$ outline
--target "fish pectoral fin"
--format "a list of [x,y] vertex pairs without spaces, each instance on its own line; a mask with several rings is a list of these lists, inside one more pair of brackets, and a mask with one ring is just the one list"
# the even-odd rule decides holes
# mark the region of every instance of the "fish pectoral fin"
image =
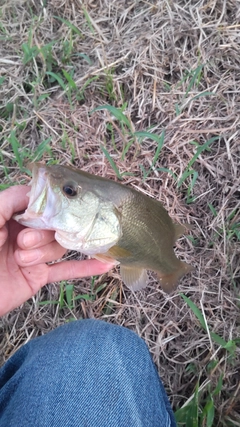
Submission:
[[107,254],[112,257],[117,259],[118,258],[127,258],[131,256],[132,255],[130,251],[117,245],[113,245],[108,251]]
[[136,291],[142,289],[146,287],[148,283],[148,278],[147,273],[145,269],[134,267],[136,266],[128,266],[120,264],[120,273],[123,281],[130,290]]
[[188,264],[184,262],[180,261],[179,268],[174,271],[171,273],[166,275],[159,272],[157,272],[158,276],[161,286],[164,291],[164,292],[169,293],[175,290],[177,287],[179,279],[184,275],[194,270],[194,268]]
[[120,247],[116,245],[115,245],[110,248],[109,248],[107,252],[102,254],[101,253],[93,255],[95,256],[93,257],[103,262],[114,262],[114,260],[116,264],[118,263],[117,259],[120,258],[127,258],[131,256],[132,254],[126,249]]
[[108,255],[108,253],[103,253],[105,254],[94,254],[93,257],[98,260],[104,263],[109,263],[118,264],[118,260],[117,262],[115,259]]

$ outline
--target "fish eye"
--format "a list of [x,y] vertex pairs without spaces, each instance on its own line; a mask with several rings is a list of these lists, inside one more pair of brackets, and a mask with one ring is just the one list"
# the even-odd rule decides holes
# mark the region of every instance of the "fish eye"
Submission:
[[67,182],[69,183],[64,184],[63,189],[62,187],[63,192],[67,197],[71,198],[75,197],[78,193],[78,185],[76,183],[72,182]]

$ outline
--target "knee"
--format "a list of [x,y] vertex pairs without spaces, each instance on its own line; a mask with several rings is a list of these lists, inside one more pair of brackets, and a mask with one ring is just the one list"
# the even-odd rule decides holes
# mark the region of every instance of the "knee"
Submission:
[[145,348],[146,346],[143,340],[138,337],[136,333],[124,327],[93,319],[87,319],[83,320],[78,320],[59,327],[44,336],[32,341],[40,342],[41,339],[43,346],[53,346],[68,347],[74,349],[74,347],[84,346],[89,347],[89,346],[98,347],[106,346],[112,343],[120,347],[123,346],[138,348]]
[[62,326],[47,334],[30,342],[31,350],[36,349],[39,357],[42,352],[45,358],[49,354],[55,354],[57,358],[66,359],[84,357],[93,359],[97,357],[107,357],[109,361],[112,358],[118,358],[137,359],[139,363],[142,354],[144,358],[149,355],[147,347],[143,340],[137,336],[134,332],[123,327],[93,319],[87,319],[72,322]]

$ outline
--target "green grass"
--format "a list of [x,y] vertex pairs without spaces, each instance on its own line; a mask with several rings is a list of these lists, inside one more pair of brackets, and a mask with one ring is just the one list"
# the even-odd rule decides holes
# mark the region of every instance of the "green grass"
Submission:
[[26,163],[31,162],[40,161],[43,157],[45,153],[52,155],[51,149],[50,145],[51,139],[50,137],[40,143],[34,151],[33,153],[31,149],[27,148],[29,147],[22,146],[19,142],[18,138],[16,136],[16,132],[15,130],[10,133],[8,140],[13,153],[12,159],[12,163],[17,165],[21,171],[29,172],[26,168]]
[[219,378],[216,387],[212,387],[210,380],[204,382],[200,388],[199,380],[196,385],[194,393],[186,405],[179,409],[175,412],[175,416],[177,423],[178,427],[182,426],[185,427],[198,427],[202,426],[207,427],[215,427],[217,422],[215,415],[215,398],[217,398],[221,395],[223,378],[223,374],[219,376]]
[[[205,365],[197,368],[194,364],[189,365],[186,370],[188,371],[192,371],[198,379],[195,387],[195,391],[185,404],[175,412],[175,415],[178,427],[198,427],[202,426],[207,427],[215,427],[219,420],[215,410],[216,400],[220,400],[223,387],[224,379],[224,374],[222,373],[218,375],[217,381],[216,385],[212,384],[212,377],[218,366],[221,366],[222,360],[218,358],[219,350],[212,360]],[[207,333],[210,340],[213,340],[221,349],[226,351],[228,355],[226,359],[228,364],[235,365],[236,363],[236,350],[240,343],[240,338],[231,339],[227,342],[217,334],[211,331],[204,313],[200,311],[198,307],[187,297],[184,294],[180,293],[181,296],[188,305],[198,320],[199,324]]]
[[83,37],[83,35],[79,29],[68,20],[58,16],[54,16],[54,18],[65,24],[71,31],[72,34],[76,34],[81,37]]
[[[224,128],[228,110],[233,113],[238,101],[234,91],[226,96],[226,87],[239,87],[233,55],[229,49],[229,69],[226,61],[218,62],[217,56],[209,61],[207,49],[203,47],[207,59],[201,57],[201,49],[197,45],[188,50],[188,38],[183,31],[180,48],[172,38],[174,54],[157,48],[153,35],[163,31],[167,44],[169,33],[160,21],[169,19],[165,9],[157,22],[154,8],[149,12],[147,3],[142,6],[151,26],[146,28],[149,49],[146,54],[140,47],[135,30],[136,8],[129,10],[127,24],[136,37],[131,45],[131,56],[126,56],[130,49],[124,32],[120,33],[121,43],[117,52],[113,51],[118,38],[114,37],[113,14],[114,6],[97,22],[99,10],[75,5],[75,15],[70,3],[66,2],[63,7],[49,8],[45,17],[39,6],[39,16],[31,3],[26,4],[24,22],[19,27],[18,5],[4,5],[11,13],[0,12],[0,39],[3,59],[13,57],[19,68],[5,63],[0,80],[1,97],[0,112],[0,152],[1,190],[17,183],[25,183],[30,173],[25,165],[32,161],[43,161],[49,164],[64,163],[78,166],[104,172],[123,181],[132,174],[134,183],[155,195],[159,191],[176,217],[194,219],[198,226],[191,236],[181,239],[177,247],[182,259],[188,251],[189,260],[201,267],[183,285],[190,284],[188,296],[173,294],[168,300],[153,283],[140,297],[143,310],[125,287],[122,296],[113,276],[101,284],[93,277],[86,286],[62,281],[53,299],[48,287],[42,290],[39,304],[43,313],[59,316],[60,322],[69,321],[69,313],[76,318],[82,316],[81,303],[89,304],[94,316],[120,324],[127,324],[145,338],[158,364],[159,371],[168,387],[168,370],[176,379],[175,412],[179,427],[237,427],[230,419],[232,414],[224,415],[224,405],[236,392],[234,376],[239,364],[238,312],[240,305],[236,256],[240,238],[239,208],[232,195],[223,191],[235,185],[234,166],[238,171],[237,152],[227,132],[222,139],[210,130]],[[167,334],[174,336],[177,346],[168,343],[165,349],[168,360],[156,353],[156,336],[164,331],[167,323]],[[224,30],[217,28],[213,53],[221,35],[223,45],[233,38],[235,29],[224,24]],[[196,349],[190,362],[182,351],[190,339],[196,339]],[[212,177],[204,172],[200,157],[217,168]],[[173,33],[183,10],[179,6],[179,16],[175,15],[174,5],[170,2],[167,10],[174,12]],[[217,194],[204,195],[200,186],[201,180]],[[170,320],[178,326],[182,341],[175,337]],[[155,108],[152,102],[154,77],[157,81]],[[16,327],[18,331],[17,344],[23,332],[21,320]],[[171,355],[179,352],[180,363],[171,362]],[[234,123],[229,119],[225,127],[231,127],[229,134],[235,132]],[[21,309],[19,319],[25,317],[29,304]],[[191,141],[187,126],[195,132],[195,140]],[[210,134],[205,138],[201,131],[207,125]],[[206,289],[204,302],[196,302],[202,296],[202,289]],[[81,132],[86,135],[89,142],[85,147]],[[213,7],[211,20],[219,20]],[[154,320],[152,329],[146,314]],[[16,28],[21,28],[23,32],[16,35]],[[194,329],[193,335],[188,334],[188,329]],[[28,328],[32,330],[31,315]],[[206,14],[202,22],[209,22]],[[225,140],[230,144],[226,152]],[[197,12],[202,15],[204,7]],[[181,55],[186,48],[186,57]],[[229,21],[226,13],[224,21]]]
[[217,334],[209,330],[209,329],[205,316],[193,302],[187,297],[184,294],[180,293],[181,296],[191,309],[195,315],[203,329],[208,333],[210,339],[211,339],[218,345],[229,352],[232,357],[234,357],[236,351],[236,347],[239,342],[240,344],[240,338],[235,340],[230,340],[227,342],[221,337]]
[[[138,145],[141,145],[144,140],[148,140],[152,141],[156,143],[156,147],[151,166],[147,171],[142,164],[138,165],[143,176],[143,181],[145,181],[150,174],[154,171],[159,171],[164,173],[168,173],[175,179],[177,179],[176,175],[168,168],[163,168],[159,167],[155,168],[156,163],[159,161],[164,143],[165,131],[163,130],[160,135],[151,132],[147,130],[138,131],[134,132],[132,123],[124,113],[124,110],[126,107],[125,103],[121,109],[115,107],[111,105],[105,105],[96,107],[91,113],[92,114],[97,111],[106,110],[116,119],[119,124],[121,133],[124,137],[121,158],[123,162],[131,147],[133,144],[136,150]],[[119,169],[106,147],[102,146],[101,145],[101,149],[106,157],[111,166],[119,180],[120,179],[121,181],[124,175],[129,175],[129,173],[120,173]],[[111,134],[111,142],[114,149],[117,153],[116,143],[114,137],[114,129],[112,123],[108,123],[108,128]]]
[[197,149],[196,152],[188,164],[187,167],[183,173],[179,178],[177,185],[178,189],[179,188],[184,185],[183,184],[187,185],[187,197],[186,202],[189,204],[194,202],[195,201],[195,197],[193,195],[194,186],[197,180],[198,176],[198,172],[192,167],[197,160],[200,154],[206,150],[210,150],[209,146],[215,141],[219,140],[220,136],[214,136],[201,145],[193,141],[191,145],[195,145]]
[[93,302],[97,299],[99,295],[106,287],[108,283],[104,283],[96,287],[95,284],[96,277],[93,276],[91,280],[91,289],[90,293],[75,295],[74,289],[74,285],[70,284],[66,281],[60,282],[59,294],[59,298],[56,300],[45,300],[38,302],[39,306],[54,305],[58,305],[60,309],[64,309],[69,308],[67,309],[73,310],[76,306],[77,301],[82,300]]
[[[206,64],[199,64],[195,69],[188,71],[186,71],[184,76],[175,87],[179,88],[183,86],[186,86],[185,92],[183,96],[181,98],[180,103],[176,103],[175,106],[175,110],[176,116],[179,116],[187,107],[190,103],[191,102],[198,99],[202,97],[210,96],[214,95],[214,92],[204,90],[192,97],[188,99],[186,99],[189,95],[190,93],[193,89],[198,92],[199,92],[198,88],[200,84],[203,77],[203,70]],[[183,84],[187,83],[187,86]]]

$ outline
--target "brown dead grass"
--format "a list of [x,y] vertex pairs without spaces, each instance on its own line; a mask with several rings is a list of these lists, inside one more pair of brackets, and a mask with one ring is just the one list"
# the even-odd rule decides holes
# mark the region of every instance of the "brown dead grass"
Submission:
[[[19,172],[8,138],[11,130],[15,130],[21,146],[32,151],[46,138],[51,137],[51,154],[63,164],[71,164],[98,175],[116,179],[115,174],[100,148],[103,143],[121,172],[131,172],[135,176],[125,176],[124,183],[162,201],[174,220],[194,224],[193,241],[183,238],[178,240],[176,248],[179,257],[195,267],[195,271],[181,280],[179,290],[191,298],[205,315],[209,329],[228,341],[240,337],[239,295],[239,239],[230,236],[231,225],[239,223],[240,187],[239,168],[240,62],[239,58],[240,38],[240,9],[236,1],[161,2],[108,0],[86,2],[65,0],[61,2],[51,0],[45,8],[41,2],[11,1],[1,6],[0,76],[7,77],[0,87],[2,108],[9,102],[14,103],[14,111],[7,117],[0,117],[2,162],[0,173],[2,182],[8,182],[3,167],[7,167],[10,179],[15,182],[26,182],[26,176]],[[96,280],[94,287],[106,281],[106,287],[90,301],[78,300],[72,309],[49,304],[39,307],[39,301],[59,299],[59,284],[51,284],[20,308],[1,319],[1,353],[3,362],[24,343],[33,337],[43,334],[73,318],[94,317],[122,325],[134,330],[147,342],[174,407],[178,408],[191,396],[198,379],[203,387],[209,384],[213,389],[220,375],[224,374],[222,392],[216,399],[216,425],[239,422],[239,404],[240,352],[237,346],[234,358],[213,341],[201,327],[195,316],[177,292],[167,297],[152,276],[148,287],[144,292],[132,293],[122,285],[118,271],[114,270]],[[152,126],[151,131],[160,135],[165,128],[164,148],[153,170],[144,182],[140,165],[149,170],[156,149],[156,143],[146,139],[140,144],[133,144],[123,161],[121,157],[123,146],[130,139],[106,110],[88,114],[94,107],[108,103],[120,107],[127,102],[126,114],[131,121],[133,130],[144,130]],[[74,78],[79,90],[91,77],[96,77],[84,91],[84,99],[79,101],[73,96],[71,108],[66,95],[57,82],[48,84],[45,73],[49,66],[44,55],[39,54],[34,60],[24,65],[21,46],[28,41],[31,25],[32,29],[32,46],[41,47],[55,40],[51,59],[55,73],[64,68],[68,72],[74,69]],[[179,178],[197,150],[191,141],[202,144],[217,134],[220,138],[199,156],[193,167],[199,175],[193,190],[195,201],[187,206],[186,197],[189,179],[179,190],[171,174],[158,172],[156,168],[168,168]],[[70,27],[53,17],[58,16],[69,21],[81,31],[82,36],[74,35],[72,57],[64,63],[63,51],[72,37]],[[90,294],[91,280],[75,281],[74,295]],[[186,73],[197,68],[204,64],[200,80],[188,91],[191,77],[186,78]],[[214,94],[193,99],[196,95],[206,91]],[[83,5],[90,16],[91,26],[85,19]],[[78,54],[83,53],[91,59],[91,65]],[[48,94],[49,98],[36,102],[41,94]],[[216,362],[214,369],[207,368],[209,362]],[[209,203],[216,209],[216,217],[210,210]],[[43,159],[47,161],[51,156],[46,152]],[[180,109],[180,114],[176,115],[176,103]],[[235,215],[228,219],[235,208]]]

